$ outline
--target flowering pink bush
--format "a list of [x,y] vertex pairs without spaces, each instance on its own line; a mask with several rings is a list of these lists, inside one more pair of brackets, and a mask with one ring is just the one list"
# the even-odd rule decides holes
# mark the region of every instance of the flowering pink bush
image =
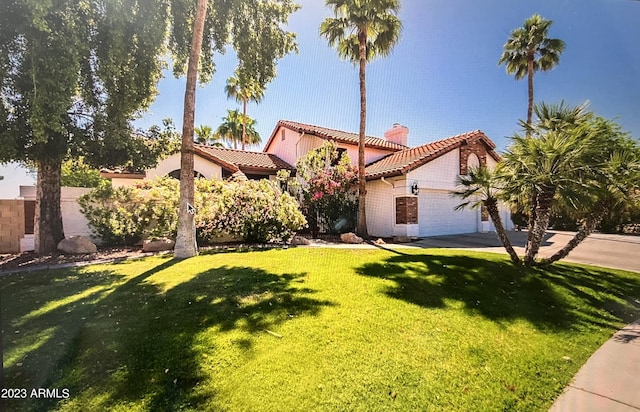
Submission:
[[357,207],[357,168],[351,166],[349,158],[346,154],[341,155],[334,143],[326,142],[323,146],[310,152],[296,164],[298,173],[299,183],[292,191],[296,194],[306,218],[313,231],[320,231],[334,233],[340,233],[352,230],[355,226]]

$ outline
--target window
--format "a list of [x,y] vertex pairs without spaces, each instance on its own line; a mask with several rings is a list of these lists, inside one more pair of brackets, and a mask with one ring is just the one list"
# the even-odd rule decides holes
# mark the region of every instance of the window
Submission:
[[283,142],[286,138],[285,129],[281,129],[280,133],[281,137],[281,139]]
[[412,196],[407,196],[403,197],[397,197],[395,201],[396,201],[396,224],[418,224],[418,197]]
[[480,160],[476,154],[472,153],[468,156],[467,165],[467,171],[472,168],[476,169],[480,167]]
[[[180,171],[181,170],[177,169],[168,174],[168,176],[178,180],[180,179]],[[206,177],[199,172],[195,170],[194,171],[194,178],[204,178]]]

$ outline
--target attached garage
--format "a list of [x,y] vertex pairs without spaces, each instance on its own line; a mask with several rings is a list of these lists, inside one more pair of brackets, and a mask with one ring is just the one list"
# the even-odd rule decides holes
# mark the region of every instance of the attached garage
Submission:
[[[370,234],[377,236],[412,238],[472,233],[492,230],[485,212],[484,221],[481,210],[467,208],[460,211],[454,209],[463,201],[459,198],[451,196],[451,192],[456,190],[457,177],[468,174],[469,167],[487,166],[494,167],[501,157],[494,151],[495,145],[482,131],[474,131],[453,137],[395,153],[367,166],[367,222]],[[503,207],[501,212],[505,226],[510,229],[509,211]]]
[[449,192],[434,190],[421,190],[418,202],[419,237],[446,235],[467,233],[471,233],[479,231],[478,224],[480,219],[478,210],[471,210],[455,211],[454,208],[462,202],[459,199],[450,197]]

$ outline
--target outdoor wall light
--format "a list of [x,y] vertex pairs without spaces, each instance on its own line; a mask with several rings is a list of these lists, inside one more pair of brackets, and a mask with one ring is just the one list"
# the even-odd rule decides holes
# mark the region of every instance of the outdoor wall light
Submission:
[[418,195],[419,193],[418,183],[419,182],[415,181],[411,184],[411,193],[414,195]]

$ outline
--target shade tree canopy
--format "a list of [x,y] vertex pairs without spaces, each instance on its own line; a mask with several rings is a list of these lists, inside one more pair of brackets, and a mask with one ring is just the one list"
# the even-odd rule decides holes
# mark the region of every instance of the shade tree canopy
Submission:
[[85,161],[93,165],[110,166],[129,163],[140,168],[148,166],[139,162],[146,157],[135,156],[142,147],[140,141],[131,135],[130,121],[153,100],[163,64],[160,56],[164,53],[168,6],[170,2],[163,0],[134,0],[123,2],[110,0],[46,2],[28,0],[17,2],[3,2],[0,14],[0,122],[0,161],[16,160],[35,165],[38,171],[36,203],[35,247],[38,254],[54,250],[63,236],[60,208],[61,162],[72,153],[85,156]]
[[[3,2],[0,6],[0,161],[21,161],[34,165],[38,170],[35,237],[36,251],[42,253],[52,251],[64,236],[60,208],[60,173],[62,161],[70,156],[83,156],[86,162],[97,167],[127,166],[134,169],[142,169],[153,165],[148,156],[140,156],[147,148],[132,132],[131,121],[149,105],[157,92],[156,85],[161,76],[167,50],[171,54],[175,75],[185,74],[190,49],[196,3],[189,0],[96,0],[43,2],[34,0],[17,2]],[[260,11],[264,21],[286,21],[288,14],[297,7],[289,0],[213,0],[204,27],[198,74],[199,82],[210,80],[215,68],[213,57],[216,52],[224,53],[226,45],[233,42],[231,27],[240,33],[242,19],[233,17],[242,10]],[[288,45],[295,37],[277,25],[264,40],[273,40],[274,46],[266,50],[282,50],[283,37]]]

